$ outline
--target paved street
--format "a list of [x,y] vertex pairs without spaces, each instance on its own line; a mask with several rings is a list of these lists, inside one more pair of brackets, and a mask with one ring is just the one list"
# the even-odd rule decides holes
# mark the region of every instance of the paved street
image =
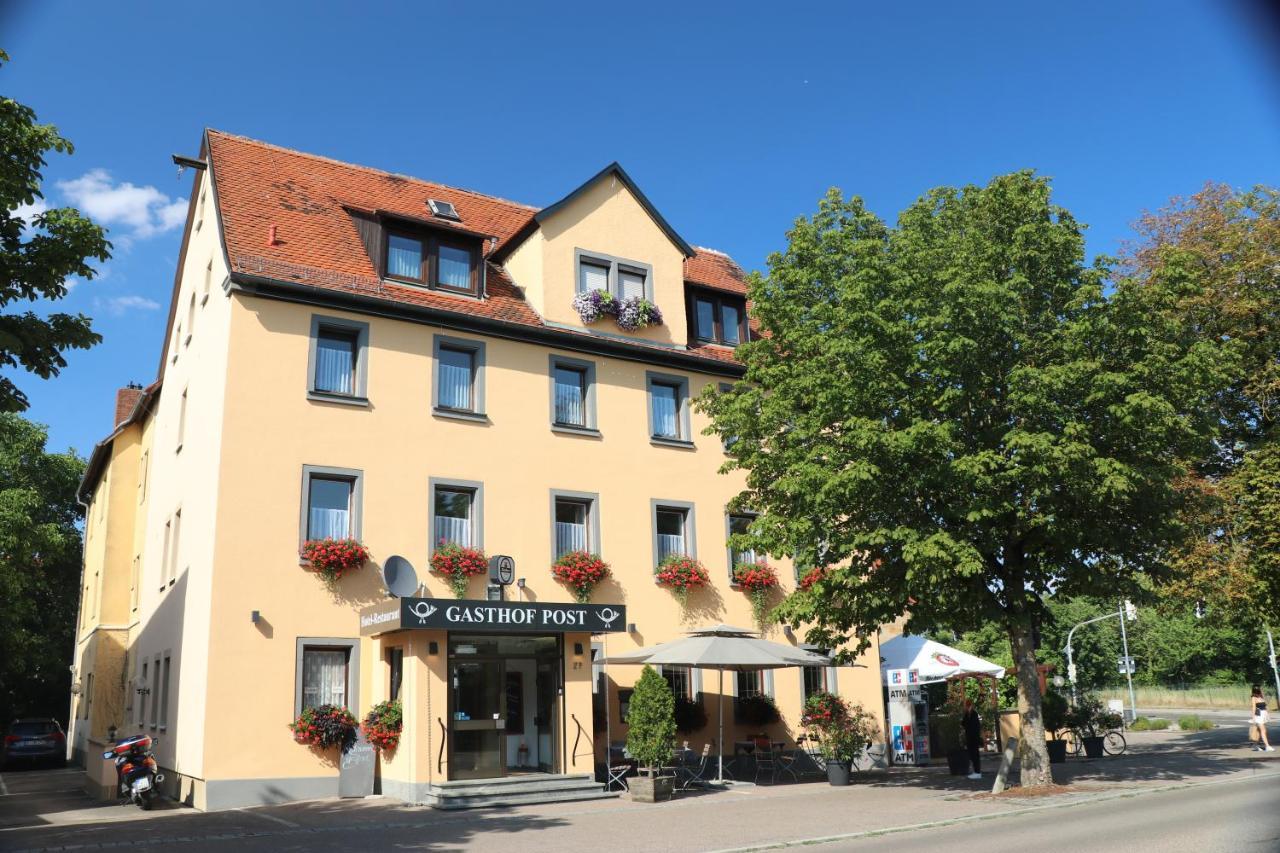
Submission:
[[1254,754],[1245,745],[1245,727],[1224,715],[1221,728],[1201,733],[1131,733],[1131,755],[1096,761],[1072,761],[1054,769],[1066,792],[1046,797],[991,797],[991,774],[978,783],[947,775],[944,767],[867,775],[848,788],[833,788],[821,782],[740,788],[689,796],[661,805],[634,804],[625,799],[448,813],[377,799],[347,801],[327,800],[208,814],[174,806],[145,814],[131,807],[90,803],[79,791],[76,771],[5,772],[0,800],[0,850],[76,850],[135,845],[155,849],[225,853],[229,851],[464,850],[509,852],[517,832],[521,853],[611,850],[740,850],[817,843],[818,849],[861,850],[1060,850],[1205,850],[1269,851],[1279,849],[1276,807],[1280,801],[1280,754]]

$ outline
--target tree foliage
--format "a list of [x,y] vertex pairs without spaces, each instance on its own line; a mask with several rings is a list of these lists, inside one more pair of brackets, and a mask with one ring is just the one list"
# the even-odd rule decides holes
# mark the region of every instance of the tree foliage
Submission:
[[647,664],[636,683],[630,700],[627,721],[628,728],[627,747],[630,754],[642,765],[649,768],[657,768],[669,759],[676,734],[675,707],[673,695],[666,680]]
[[1046,616],[1044,597],[1053,592],[1125,593],[1138,588],[1141,574],[1160,574],[1184,496],[1172,485],[1185,470],[1183,459],[1205,456],[1216,427],[1210,400],[1237,364],[1231,352],[1197,335],[1167,310],[1178,293],[1119,280],[1108,292],[1109,270],[1103,263],[1086,265],[1081,226],[1050,198],[1049,181],[1021,172],[994,178],[986,187],[935,188],[903,212],[894,229],[833,189],[813,217],[796,220],[785,251],[770,256],[768,275],[753,277],[748,292],[764,336],[738,348],[747,375],[726,394],[711,389],[699,401],[721,436],[733,436],[726,468],[746,471],[747,489],[738,502],[761,513],[751,530],[757,548],[819,566],[842,566],[784,603],[779,615],[808,629],[809,642],[837,649],[861,626],[877,626],[909,613],[908,630],[921,634],[935,627],[1002,626],[1019,672],[1019,702],[1024,728],[1023,780],[1034,785],[1051,781],[1042,734],[1030,628]]
[[1221,184],[1209,184],[1199,192],[1144,217],[1138,222],[1139,238],[1123,258],[1128,274],[1146,286],[1179,293],[1171,308],[1179,318],[1206,339],[1228,341],[1241,358],[1241,370],[1214,398],[1214,409],[1223,426],[1223,438],[1180,485],[1190,498],[1184,517],[1187,532],[1176,557],[1177,576],[1160,591],[1168,603],[1190,609],[1192,599],[1250,618],[1272,615],[1280,599],[1280,438],[1275,432],[1280,408],[1280,213],[1280,190],[1262,186],[1239,192]]
[[12,413],[0,413],[0,602],[0,720],[7,721],[18,715],[43,715],[66,720],[69,685],[68,663],[72,655],[77,612],[81,559],[80,508],[76,501],[76,489],[84,470],[84,461],[72,452],[53,454],[46,452],[47,429]]
[[[41,185],[47,152],[72,153],[74,146],[51,125],[37,124],[34,110],[10,98],[0,97],[0,308],[14,303],[61,299],[67,295],[67,278],[74,276],[90,280],[96,273],[88,260],[108,261],[111,247],[102,229],[71,207],[55,208],[33,215],[28,222],[14,213],[17,207],[33,205],[42,198]],[[30,309],[14,313],[0,313],[0,366],[22,368],[42,378],[55,377],[66,364],[63,351],[70,348],[86,349],[102,340],[86,316],[54,312],[43,316]],[[0,411],[24,411],[28,405],[26,396],[9,377],[0,377]],[[9,58],[0,50],[0,66]]]

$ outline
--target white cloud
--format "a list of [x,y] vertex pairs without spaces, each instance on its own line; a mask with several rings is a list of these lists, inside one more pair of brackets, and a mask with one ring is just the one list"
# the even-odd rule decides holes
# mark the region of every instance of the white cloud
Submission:
[[123,236],[142,239],[177,228],[184,223],[187,201],[173,200],[152,186],[137,186],[129,182],[114,183],[109,172],[103,169],[93,169],[79,178],[58,182],[57,186],[68,200],[91,218],[104,225],[121,226],[130,230]]
[[123,295],[98,302],[113,316],[122,316],[128,313],[157,310],[161,307],[158,302],[144,297],[133,295]]
[[33,204],[20,204],[10,211],[11,217],[23,220],[27,229],[31,228],[35,217],[45,212],[49,209],[49,205],[42,199],[36,199]]

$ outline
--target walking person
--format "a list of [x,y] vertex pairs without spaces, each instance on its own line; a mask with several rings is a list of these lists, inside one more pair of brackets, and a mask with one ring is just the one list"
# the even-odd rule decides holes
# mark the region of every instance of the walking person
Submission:
[[1267,703],[1260,685],[1255,684],[1252,688],[1252,693],[1250,699],[1251,719],[1252,727],[1256,730],[1258,737],[1258,744],[1252,748],[1256,751],[1276,751],[1269,743],[1266,726],[1269,718]]
[[965,737],[966,747],[972,771],[967,778],[973,780],[981,779],[980,759],[981,739],[981,719],[975,708],[972,700],[965,698],[963,705],[963,713],[961,719],[961,725]]

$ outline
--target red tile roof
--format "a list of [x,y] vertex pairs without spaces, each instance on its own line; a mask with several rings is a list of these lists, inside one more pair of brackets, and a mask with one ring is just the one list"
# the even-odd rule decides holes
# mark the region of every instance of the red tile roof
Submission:
[[[497,240],[490,250],[498,250],[532,220],[537,208],[467,190],[341,162],[210,129],[208,135],[210,167],[215,180],[226,249],[232,272],[300,282],[327,289],[375,296],[417,306],[533,326],[546,327],[499,264],[487,264],[486,299],[468,299],[384,281],[373,267],[350,211],[374,211],[418,219],[430,219],[426,198],[452,202],[461,218],[461,226],[436,218],[432,224],[490,236]],[[702,248],[684,263],[686,280],[725,291],[746,294],[742,270],[726,254]],[[736,363],[731,350],[717,347],[691,347],[688,353],[719,362]],[[269,245],[273,226],[276,243]]]

